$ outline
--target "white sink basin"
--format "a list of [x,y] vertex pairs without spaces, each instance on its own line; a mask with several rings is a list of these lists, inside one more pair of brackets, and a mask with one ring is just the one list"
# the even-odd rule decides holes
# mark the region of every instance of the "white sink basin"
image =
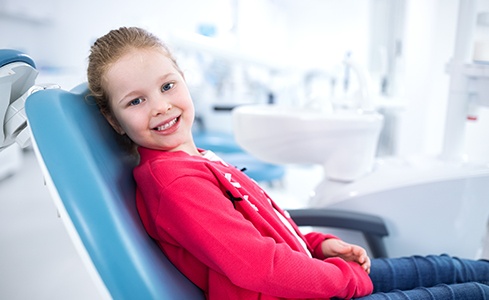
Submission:
[[278,164],[320,164],[324,166],[326,176],[330,179],[342,181],[351,181],[359,178],[371,171],[383,122],[383,116],[377,112],[359,113],[355,111],[336,111],[332,113],[328,113],[294,107],[290,107],[274,105],[246,105],[233,109],[233,128],[237,143],[254,156],[265,161]]

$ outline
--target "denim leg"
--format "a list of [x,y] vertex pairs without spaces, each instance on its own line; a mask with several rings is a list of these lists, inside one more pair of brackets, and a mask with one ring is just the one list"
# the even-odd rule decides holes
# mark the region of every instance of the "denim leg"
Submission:
[[489,286],[483,284],[472,282],[464,283],[450,285],[442,284],[432,287],[427,288],[423,287],[405,291],[396,290],[386,293],[378,293],[357,299],[366,300],[467,300],[489,300]]
[[372,260],[370,276],[374,285],[374,293],[379,292],[388,292],[394,290],[410,290],[419,287],[432,287],[441,284],[449,284],[471,282],[476,282],[485,284],[489,284],[489,262],[463,259],[456,258],[444,255],[438,256],[416,256],[400,258],[374,259]]

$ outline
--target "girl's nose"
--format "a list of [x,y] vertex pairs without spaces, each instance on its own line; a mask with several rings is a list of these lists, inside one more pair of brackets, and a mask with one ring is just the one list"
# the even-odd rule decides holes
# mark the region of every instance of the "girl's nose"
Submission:
[[169,101],[160,96],[161,97],[157,97],[153,98],[152,103],[152,115],[155,116],[160,114],[164,114],[168,112],[172,107],[172,106]]

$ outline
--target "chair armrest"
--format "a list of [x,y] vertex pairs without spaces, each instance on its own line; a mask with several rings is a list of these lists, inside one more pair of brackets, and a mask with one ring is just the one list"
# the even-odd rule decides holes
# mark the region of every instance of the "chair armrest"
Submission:
[[387,257],[387,253],[383,238],[388,235],[387,228],[383,220],[379,217],[371,215],[353,212],[325,209],[297,209],[288,211],[291,217],[298,226],[311,226],[328,227],[358,231],[363,234],[370,249],[373,257],[378,258],[383,257]]

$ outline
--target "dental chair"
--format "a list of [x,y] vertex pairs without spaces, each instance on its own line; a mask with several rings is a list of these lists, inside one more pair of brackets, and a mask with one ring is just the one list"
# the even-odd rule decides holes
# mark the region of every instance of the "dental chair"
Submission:
[[[73,242],[100,292],[103,299],[204,299],[203,293],[176,269],[166,258],[152,239],[148,236],[141,223],[135,205],[135,185],[132,175],[132,169],[137,163],[137,159],[127,154],[119,143],[119,137],[100,114],[96,105],[89,95],[85,83],[70,91],[59,89],[41,89],[31,94],[25,103],[25,110],[30,130],[30,138],[50,192]],[[382,239],[387,235],[386,226],[380,218],[364,214],[325,210],[304,210],[289,211],[299,226],[323,226],[355,230],[363,233],[369,246],[371,256],[382,257],[387,255]]]

